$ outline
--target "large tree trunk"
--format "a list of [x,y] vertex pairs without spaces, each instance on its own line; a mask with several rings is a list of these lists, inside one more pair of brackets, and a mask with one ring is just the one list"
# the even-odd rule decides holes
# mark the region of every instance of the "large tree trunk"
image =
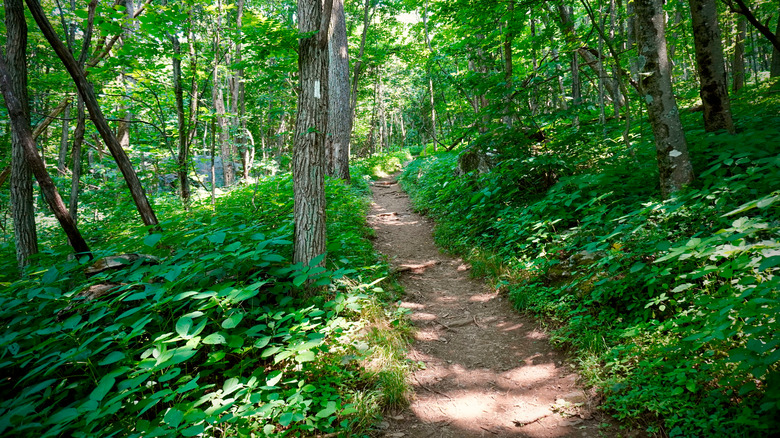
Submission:
[[736,27],[735,44],[732,67],[732,72],[733,80],[732,91],[735,92],[739,91],[744,86],[745,80],[745,67],[744,63],[746,31],[747,21],[743,16],[736,16]]
[[324,9],[321,0],[298,0],[298,25],[300,33],[312,35],[300,39],[298,49],[299,78],[300,82],[295,133],[293,158],[294,194],[294,262],[308,267],[316,257],[323,255],[315,265],[324,266],[326,246],[325,201],[324,179],[325,169],[325,138],[327,127],[328,85],[328,30],[331,16],[332,0],[325,0]]
[[694,177],[688,154],[684,132],[680,121],[678,109],[672,88],[670,66],[667,56],[664,28],[665,19],[661,0],[634,0],[636,14],[638,54],[644,60],[639,77],[639,88],[644,100],[647,104],[648,114],[655,139],[658,166],[660,175],[660,188],[663,196],[667,196],[692,181]]
[[350,181],[349,165],[350,149],[350,138],[352,127],[352,115],[350,97],[348,45],[343,0],[333,0],[329,46],[329,107],[327,149],[332,161],[327,164],[332,176],[342,179],[346,182]]
[[11,77],[4,60],[0,56],[0,84],[11,121],[14,134],[19,140],[24,152],[26,162],[34,173],[47,202],[57,218],[66,234],[70,243],[76,252],[92,257],[88,246],[78,230],[74,221],[65,206],[52,179],[48,174],[44,163],[38,154],[29,124],[29,117],[21,101],[16,97],[12,88]]
[[47,40],[62,61],[74,81],[83,99],[93,121],[104,142],[106,143],[123,175],[142,220],[147,226],[158,227],[158,221],[127,155],[119,143],[108,125],[93,91],[91,84],[87,81],[83,70],[60,40],[56,33],[47,19],[39,3],[35,0],[26,0],[26,3],[39,27]]
[[[11,156],[11,186],[10,197],[14,227],[17,263],[21,271],[27,265],[31,256],[38,253],[38,248],[33,197],[32,171],[25,159],[23,134],[13,125],[11,129],[12,145]],[[26,51],[27,45],[27,27],[25,19],[23,2],[19,0],[4,0],[7,39],[6,43],[7,69],[9,85],[12,93],[17,96],[21,106],[23,124],[29,128],[29,111],[27,89]]]
[[700,92],[704,109],[704,123],[706,131],[715,131],[724,129],[733,134],[734,128],[730,108],[722,45],[717,17],[717,10],[715,0],[689,0],[691,12],[697,65],[700,78]]
[[509,0],[507,7],[507,19],[505,24],[506,28],[503,44],[504,60],[505,62],[504,75],[506,91],[505,102],[505,112],[504,121],[508,128],[512,128],[514,121],[514,114],[512,94],[513,92],[513,61],[512,46],[514,38],[514,34],[512,28],[514,24],[514,0]]

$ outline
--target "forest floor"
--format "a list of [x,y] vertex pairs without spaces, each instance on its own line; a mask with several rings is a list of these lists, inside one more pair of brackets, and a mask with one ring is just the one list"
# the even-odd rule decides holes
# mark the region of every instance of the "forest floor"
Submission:
[[410,317],[415,327],[414,340],[407,357],[415,366],[409,381],[414,393],[409,407],[401,411],[388,413],[376,432],[376,437],[540,437],[611,437],[620,435],[596,409],[594,397],[579,384],[578,375],[563,353],[552,347],[538,321],[515,311],[506,297],[469,275],[470,267],[460,259],[441,253],[432,239],[433,221],[413,212],[407,195],[401,190],[393,176],[374,182],[372,189],[375,200],[368,220],[376,232],[375,248],[387,256],[405,292],[400,305],[410,310]]

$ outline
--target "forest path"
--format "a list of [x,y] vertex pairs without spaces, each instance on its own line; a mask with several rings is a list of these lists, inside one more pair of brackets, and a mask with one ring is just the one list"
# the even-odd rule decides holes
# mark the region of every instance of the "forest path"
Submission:
[[432,238],[433,222],[413,212],[407,195],[401,190],[393,176],[373,183],[374,200],[368,222],[376,230],[375,249],[388,256],[393,268],[401,272],[400,281],[406,291],[400,306],[410,309],[410,317],[416,328],[415,340],[407,357],[421,366],[411,374],[411,384],[415,394],[410,406],[403,411],[389,414],[379,426],[378,437],[448,437],[584,437],[617,436],[615,432],[601,431],[585,391],[577,384],[578,376],[566,361],[565,355],[549,345],[547,336],[532,318],[518,314],[505,297],[469,275],[469,268],[462,260],[440,253]]

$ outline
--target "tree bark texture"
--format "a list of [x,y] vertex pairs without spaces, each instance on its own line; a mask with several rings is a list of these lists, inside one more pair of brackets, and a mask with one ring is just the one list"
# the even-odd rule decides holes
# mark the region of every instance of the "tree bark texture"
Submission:
[[693,181],[693,173],[689,158],[684,132],[680,120],[678,108],[672,91],[671,70],[667,55],[664,27],[665,19],[661,0],[634,0],[634,5],[636,14],[639,76],[639,89],[647,105],[648,114],[655,139],[658,166],[660,175],[660,187],[662,195],[666,196]]
[[7,70],[4,60],[0,57],[0,84],[11,121],[13,130],[20,140],[27,163],[35,175],[46,200],[65,232],[71,245],[77,253],[91,256],[89,248],[76,226],[59,194],[53,181],[46,171],[46,167],[37,151],[35,143],[29,125],[29,120],[22,103],[15,95],[12,89],[10,75]]
[[718,26],[717,11],[715,0],[689,0],[691,10],[696,59],[700,81],[700,93],[704,110],[704,120],[705,130],[710,132],[723,129],[733,133],[734,129],[731,112],[720,31]]
[[220,36],[222,31],[221,27],[222,13],[222,1],[218,0],[218,15],[214,47],[214,63],[213,78],[212,95],[219,133],[219,147],[222,160],[223,178],[223,186],[233,185],[235,172],[234,172],[231,146],[229,142],[229,135],[224,98],[224,94],[220,80],[218,67],[220,60],[220,49],[221,41]]
[[[293,155],[294,195],[294,262],[308,266],[314,258],[326,253],[325,195],[324,185],[325,165],[325,137],[327,128],[328,84],[328,33],[331,6],[330,1],[326,0],[325,8],[320,0],[297,0],[299,33],[308,34],[317,31],[315,35],[299,39],[298,55],[299,75],[299,91]],[[317,265],[324,267],[324,256]]]
[[328,165],[331,175],[346,182],[350,181],[349,167],[350,147],[350,138],[352,127],[352,116],[350,94],[348,45],[343,0],[333,0],[330,29],[329,43],[329,88],[328,125],[327,150],[331,160]]
[[744,62],[746,30],[747,22],[743,16],[736,16],[736,27],[735,44],[732,67],[732,74],[733,78],[732,91],[735,92],[739,91],[744,86],[745,80],[745,66]]
[[189,149],[188,134],[185,119],[182,81],[181,60],[181,46],[179,40],[174,34],[171,39],[174,56],[172,62],[173,72],[173,83],[177,116],[178,142],[177,172],[179,181],[181,198],[186,207],[190,197],[190,188],[188,175],[189,153]]
[[362,60],[365,48],[367,35],[370,23],[370,13],[372,6],[372,0],[365,0],[364,9],[363,27],[362,31],[361,42],[358,56],[353,69],[353,78],[351,99],[352,121],[355,117],[359,80],[362,67]]
[[4,0],[7,39],[6,44],[7,69],[10,91],[18,98],[23,121],[18,127],[15,123],[11,129],[11,186],[10,197],[14,227],[17,263],[21,271],[28,264],[29,257],[38,253],[38,248],[33,197],[32,171],[25,159],[25,154],[23,133],[19,130],[21,125],[26,125],[28,130],[30,121],[27,88],[26,50],[27,46],[27,27],[24,14],[24,5],[22,0]]
[[[780,76],[780,51],[777,46],[773,46],[772,58],[770,72],[770,77],[776,77]],[[778,14],[776,27],[775,32],[775,37],[780,37],[780,14]]]
[[49,22],[37,0],[26,0],[26,3],[39,27],[47,40],[63,63],[73,79],[97,129],[110,151],[123,175],[139,213],[145,225],[157,227],[159,223],[147,198],[144,190],[138,178],[126,153],[122,148],[108,125],[97,100],[91,84],[87,80],[82,68],[78,64],[59,38]]

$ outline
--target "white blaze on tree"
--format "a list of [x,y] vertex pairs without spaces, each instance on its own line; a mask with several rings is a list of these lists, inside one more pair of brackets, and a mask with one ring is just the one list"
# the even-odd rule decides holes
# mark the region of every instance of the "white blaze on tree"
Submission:
[[[298,22],[300,34],[312,35],[299,40],[298,57],[300,88],[296,123],[293,155],[294,221],[294,262],[308,266],[314,258],[326,254],[325,201],[324,179],[325,171],[325,135],[327,127],[328,93],[328,29],[330,21],[331,0],[326,0],[324,7],[320,0],[298,0]],[[324,266],[324,257],[317,263]]]
[[648,114],[653,130],[657,153],[657,162],[659,170],[661,194],[666,196],[692,181],[694,177],[688,154],[686,141],[672,87],[670,65],[668,60],[664,25],[665,19],[661,0],[634,0],[637,31],[639,87],[647,104]]

